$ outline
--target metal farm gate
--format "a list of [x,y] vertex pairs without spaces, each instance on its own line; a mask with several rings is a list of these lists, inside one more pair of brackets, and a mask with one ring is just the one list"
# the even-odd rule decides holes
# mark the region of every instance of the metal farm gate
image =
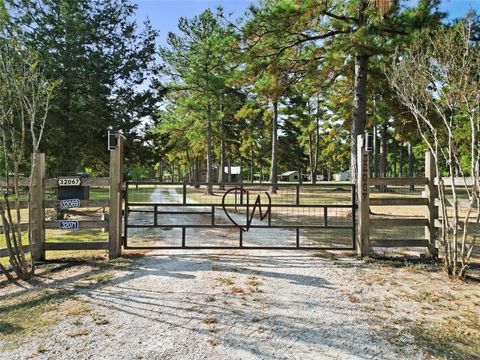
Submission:
[[270,249],[355,249],[355,187],[351,184],[326,183],[318,184],[278,184],[276,193],[271,193],[271,184],[211,184],[212,194],[206,193],[209,183],[131,182],[126,182],[124,218],[124,247],[132,249],[178,249],[182,248],[223,249],[241,248]]

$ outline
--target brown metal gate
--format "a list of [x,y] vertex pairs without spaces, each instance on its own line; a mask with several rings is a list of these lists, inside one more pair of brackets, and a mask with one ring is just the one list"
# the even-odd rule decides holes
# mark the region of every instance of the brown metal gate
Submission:
[[[355,185],[344,183],[300,184],[282,183],[277,185],[276,192],[271,193],[271,184],[228,184],[143,182],[126,182],[124,220],[124,247],[134,249],[169,249],[192,248],[216,249],[241,248],[268,249],[355,249]],[[213,193],[206,193],[210,184]]]

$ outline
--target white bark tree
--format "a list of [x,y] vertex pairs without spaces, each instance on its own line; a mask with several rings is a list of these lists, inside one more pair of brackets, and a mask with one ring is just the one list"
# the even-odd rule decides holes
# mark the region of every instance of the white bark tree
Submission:
[[[22,231],[22,216],[20,205],[21,191],[20,174],[22,170],[29,169],[31,176],[26,200],[30,201],[32,182],[32,175],[35,170],[36,159],[42,138],[52,92],[57,83],[48,81],[37,63],[33,54],[15,38],[5,36],[0,38],[0,132],[1,137],[0,144],[4,167],[3,171],[5,180],[1,189],[3,196],[3,200],[0,204],[0,212],[5,240],[9,253],[9,262],[18,278],[26,280],[34,274],[34,265],[32,257],[27,258],[24,248],[24,235]],[[30,225],[27,234],[27,240],[32,250],[32,243]],[[0,269],[10,280],[14,279],[1,264]]]
[[[391,85],[395,90],[402,103],[410,110],[414,117],[423,140],[435,157],[436,162],[442,226],[439,238],[444,263],[448,274],[464,278],[475,243],[475,235],[468,233],[473,227],[478,229],[480,201],[479,193],[480,147],[480,46],[478,42],[473,41],[471,20],[467,18],[451,27],[445,27],[438,30],[425,41],[418,40],[407,52],[397,56],[388,76]],[[469,207],[463,212],[459,205],[459,198],[463,194],[469,199]],[[444,176],[450,177],[451,185],[445,185]]]

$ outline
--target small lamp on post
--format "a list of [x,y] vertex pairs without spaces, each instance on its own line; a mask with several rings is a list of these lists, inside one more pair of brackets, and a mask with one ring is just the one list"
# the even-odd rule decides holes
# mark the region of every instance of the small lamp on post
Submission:
[[116,150],[115,149],[117,145],[117,140],[116,135],[112,130],[112,126],[108,127],[107,138],[108,136],[108,142],[107,149],[110,151]]
[[372,151],[373,149],[373,136],[372,132],[365,132],[364,143],[364,149],[367,151]]

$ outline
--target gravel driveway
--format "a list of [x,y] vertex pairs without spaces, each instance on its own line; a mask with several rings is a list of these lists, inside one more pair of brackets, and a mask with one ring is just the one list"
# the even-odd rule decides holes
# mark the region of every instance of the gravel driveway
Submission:
[[[157,250],[138,260],[126,268],[114,271],[111,279],[100,286],[81,290],[77,298],[87,303],[90,311],[75,318],[70,317],[60,321],[47,333],[33,338],[19,348],[0,353],[0,359],[255,359],[422,359],[422,353],[413,346],[395,347],[381,337],[383,321],[363,310],[356,299],[366,292],[364,280],[357,279],[366,264],[349,257],[325,259],[310,251],[299,251],[227,249],[221,250]],[[199,229],[194,235],[208,238],[211,234]],[[148,221],[144,214],[131,214],[139,221]],[[132,235],[145,236],[146,229],[134,230]],[[156,229],[151,235],[155,240],[160,235]],[[223,241],[235,241],[223,233]],[[75,282],[66,282],[65,287],[76,286]]]
[[[352,275],[362,264],[354,259],[345,258],[334,261],[313,256],[311,252],[271,251],[185,251],[151,253],[126,269],[115,272],[115,277],[103,286],[85,291],[80,298],[90,303],[92,311],[75,322],[70,319],[59,322],[46,337],[32,340],[20,350],[21,358],[56,359],[373,359],[421,358],[419,353],[404,347],[401,352],[380,337],[371,325],[371,314],[364,313],[347,295],[356,293]],[[1,359],[14,359],[13,353],[8,351],[0,355]],[[47,350],[40,353],[36,350],[40,345]]]

